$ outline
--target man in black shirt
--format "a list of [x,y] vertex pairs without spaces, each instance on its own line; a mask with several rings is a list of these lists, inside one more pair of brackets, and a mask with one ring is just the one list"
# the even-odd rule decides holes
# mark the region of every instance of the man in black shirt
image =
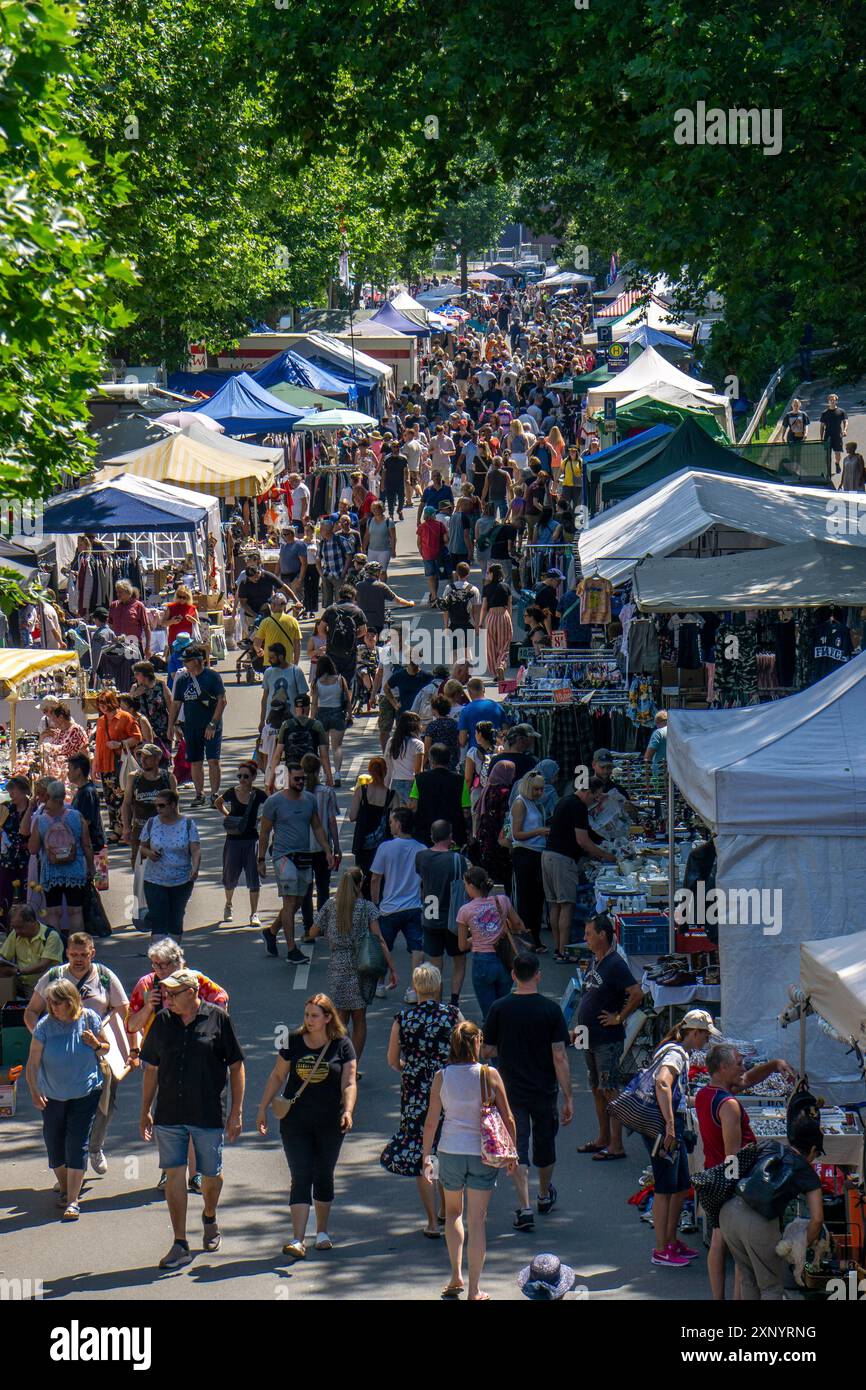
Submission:
[[628,791],[619,783],[613,780],[612,774],[614,759],[610,749],[599,749],[593,754],[592,767],[592,773],[602,782],[604,795],[608,795],[612,792],[622,800],[625,813],[634,821],[639,819],[640,813],[636,805],[630,800]]
[[251,622],[260,614],[263,607],[270,599],[274,592],[279,590],[289,594],[288,588],[275,574],[262,570],[260,558],[254,554],[247,558],[246,567],[240,575],[236,588],[237,600],[246,619]]
[[515,785],[536,766],[538,759],[531,744],[538,738],[537,732],[529,723],[522,723],[513,727],[506,732],[503,739],[503,752],[494,757],[490,764],[488,774],[497,763],[508,760],[515,765]]
[[587,788],[563,798],[558,803],[551,819],[546,849],[542,851],[542,874],[545,897],[549,905],[551,929],[554,938],[555,958],[558,963],[565,963],[565,951],[569,941],[576,903],[581,882],[580,861],[585,856],[609,863],[616,863],[615,856],[599,848],[601,839],[589,826],[589,811],[602,803],[604,792],[603,784],[598,777],[592,777]]
[[841,464],[848,419],[846,412],[838,406],[838,395],[832,394],[828,396],[827,407],[819,417],[820,429],[820,437],[827,451],[829,480],[832,484],[832,468],[830,458],[831,452],[833,456],[832,463],[838,468]]
[[[193,1260],[186,1234],[187,1200],[186,1168],[189,1142],[193,1142],[197,1168],[202,1177],[204,1248],[209,1254],[219,1249],[222,1240],[215,1214],[222,1186],[223,1130],[232,1143],[242,1132],[242,1108],[245,1080],[243,1054],[226,1011],[199,1000],[199,976],[184,966],[161,982],[169,1005],[155,1018],[141,1049],[141,1061],[146,1064],[143,1078],[140,1132],[146,1143],[156,1138],[161,1166],[167,1177],[165,1190],[174,1236],[173,1246],[160,1262],[160,1268],[177,1269]],[[231,1108],[226,1121],[225,1092],[228,1077],[231,1081]],[[152,1110],[156,1095],[156,1117]]]
[[530,1135],[532,1139],[532,1162],[539,1170],[538,1212],[547,1215],[557,1200],[557,1192],[551,1181],[555,1162],[555,1137],[558,1129],[557,1090],[562,1093],[562,1124],[572,1121],[571,1077],[566,1051],[569,1041],[568,1029],[559,1004],[539,993],[540,971],[539,957],[530,951],[518,954],[511,969],[516,991],[493,1002],[484,1021],[484,1058],[498,1054],[498,1067],[504,1082],[516,1124],[518,1165],[512,1172],[519,1204],[513,1225],[519,1231],[533,1230],[534,1219],[529,1196]]
[[625,1034],[623,1022],[641,1003],[642,991],[616,947],[613,925],[607,915],[601,914],[585,924],[584,938],[593,955],[593,961],[586,975],[574,1033],[576,1046],[583,1051],[598,1118],[599,1132],[597,1139],[583,1145],[578,1151],[592,1153],[598,1162],[624,1157],[621,1123],[608,1114],[607,1107],[621,1087],[620,1062]]
[[450,750],[443,744],[432,744],[429,754],[429,768],[417,775],[409,803],[415,812],[414,832],[415,838],[428,845],[432,843],[431,833],[434,822],[443,819],[448,821],[451,827],[455,843],[462,848],[466,843],[466,821],[462,806],[464,782],[463,774],[450,770]]
[[366,615],[355,601],[357,591],[352,585],[346,584],[339,589],[337,602],[324,610],[323,616],[327,625],[326,655],[333,661],[338,674],[344,677],[350,685],[354,678],[357,664],[357,644],[366,629]]
[[395,509],[398,514],[399,520],[403,521],[403,510],[405,503],[405,490],[408,467],[407,457],[401,452],[399,441],[395,440],[390,444],[389,452],[382,458],[381,471],[385,502],[390,518],[394,519]]

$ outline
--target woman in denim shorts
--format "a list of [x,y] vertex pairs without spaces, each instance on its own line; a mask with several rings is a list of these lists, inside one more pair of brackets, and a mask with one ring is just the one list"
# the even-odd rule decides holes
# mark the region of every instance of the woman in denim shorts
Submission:
[[[487,1301],[489,1296],[478,1287],[486,1254],[486,1215],[498,1170],[483,1163],[481,1156],[481,1066],[479,1062],[482,1034],[478,1025],[464,1020],[453,1029],[448,1063],[433,1079],[422,1145],[422,1171],[429,1181],[435,1181],[432,1150],[441,1118],[442,1126],[438,1144],[438,1176],[444,1192],[446,1218],[445,1233],[451,1265],[451,1279],[442,1291],[442,1298],[458,1298],[464,1289],[462,1266],[465,1234],[463,1216],[465,1191],[469,1247],[469,1301]],[[487,1068],[490,1091],[516,1148],[516,1128],[501,1078],[495,1068]],[[515,1166],[515,1159],[505,1165],[508,1172]]]
[[335,786],[340,787],[343,756],[343,740],[347,725],[347,718],[351,700],[350,692],[345,678],[339,675],[331,658],[324,654],[318,658],[315,679],[312,684],[311,717],[319,720],[328,736]]

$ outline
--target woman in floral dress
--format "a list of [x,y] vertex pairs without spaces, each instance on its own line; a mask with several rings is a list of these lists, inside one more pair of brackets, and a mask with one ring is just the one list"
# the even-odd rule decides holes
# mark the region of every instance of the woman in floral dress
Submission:
[[62,701],[56,701],[48,715],[49,729],[40,736],[45,774],[51,778],[67,780],[67,759],[79,753],[88,751],[88,736],[84,729],[72,719],[70,706]]
[[413,970],[412,984],[419,1002],[403,1009],[398,1013],[392,1026],[387,1055],[389,1066],[401,1073],[401,1111],[400,1128],[385,1147],[380,1157],[382,1166],[395,1175],[414,1176],[426,1218],[425,1236],[432,1239],[441,1237],[436,1210],[436,1189],[422,1176],[422,1141],[433,1076],[448,1061],[451,1033],[462,1016],[457,1006],[441,1004],[441,973],[436,967],[426,963]]
[[319,911],[310,930],[310,940],[323,933],[330,949],[326,990],[347,1029],[351,1028],[351,1039],[358,1062],[362,1055],[367,1033],[366,1010],[375,994],[376,978],[369,976],[359,976],[356,963],[356,953],[361,942],[369,931],[378,937],[389,969],[388,984],[396,988],[397,979],[388,947],[381,936],[377,907],[362,897],[363,871],[356,866],[343,873],[335,897],[328,900]]

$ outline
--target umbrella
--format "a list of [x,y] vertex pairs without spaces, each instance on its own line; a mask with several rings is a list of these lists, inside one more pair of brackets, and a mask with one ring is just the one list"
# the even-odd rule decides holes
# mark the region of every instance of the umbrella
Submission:
[[468,274],[467,279],[485,283],[490,282],[500,282],[503,277],[483,271],[473,272]]
[[183,431],[194,422],[204,425],[208,429],[223,434],[224,427],[204,413],[185,411],[172,411],[164,414],[157,418],[156,423],[170,426]]
[[376,418],[360,412],[342,409],[336,409],[309,414],[293,423],[293,429],[313,430],[330,429],[359,426],[371,426],[378,423]]

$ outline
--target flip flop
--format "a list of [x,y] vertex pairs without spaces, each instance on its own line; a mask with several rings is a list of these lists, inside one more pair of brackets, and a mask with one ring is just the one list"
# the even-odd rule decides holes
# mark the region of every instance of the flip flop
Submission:
[[434,1231],[424,1229],[422,1233],[425,1238],[432,1239],[442,1239],[442,1232],[438,1230]]
[[593,1157],[593,1161],[613,1161],[627,1158],[626,1152],[618,1153],[613,1153],[607,1150],[596,1153]]
[[459,1299],[460,1295],[466,1290],[464,1284],[450,1284],[441,1290],[441,1299]]
[[491,1296],[484,1292],[479,1292],[478,1296],[474,1299],[468,1301],[491,1301]]
[[576,1151],[581,1154],[596,1154],[606,1152],[605,1146],[599,1145],[592,1143],[587,1143],[578,1147]]

